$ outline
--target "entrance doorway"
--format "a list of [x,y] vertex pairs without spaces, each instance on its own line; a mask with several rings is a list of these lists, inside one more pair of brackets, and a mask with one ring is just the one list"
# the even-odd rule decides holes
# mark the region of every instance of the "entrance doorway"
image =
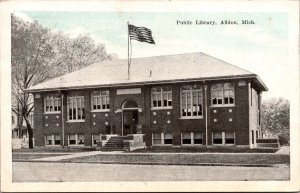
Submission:
[[138,110],[123,110],[123,135],[134,134],[136,134],[137,130],[138,118]]
[[136,134],[137,132],[137,127],[139,123],[139,115],[138,106],[135,100],[128,100],[124,102],[122,106],[122,134],[125,135],[132,134]]

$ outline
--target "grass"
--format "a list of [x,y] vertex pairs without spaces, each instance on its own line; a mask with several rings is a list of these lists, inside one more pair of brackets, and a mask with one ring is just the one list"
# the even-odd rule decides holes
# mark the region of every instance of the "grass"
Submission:
[[65,148],[59,147],[38,147],[40,148],[35,148],[31,149],[27,148],[17,149],[13,149],[12,152],[37,152],[35,153],[44,152],[62,152],[79,152],[90,151],[94,151],[97,149],[94,147],[74,147],[76,148],[68,147],[63,147]]
[[132,151],[132,153],[274,153],[279,150],[277,149],[268,148],[262,149],[251,149],[247,148],[227,147],[208,147],[210,148],[204,147],[150,147],[152,148],[140,149]]
[[64,161],[73,162],[98,163],[108,163],[131,164],[163,164],[186,165],[209,164],[231,164],[235,165],[256,164],[290,164],[290,159],[289,155],[273,154],[105,154],[77,158],[69,159]]

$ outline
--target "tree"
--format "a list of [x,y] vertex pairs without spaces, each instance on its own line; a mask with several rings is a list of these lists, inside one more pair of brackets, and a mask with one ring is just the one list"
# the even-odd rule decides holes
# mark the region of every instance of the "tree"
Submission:
[[13,104],[12,111],[19,117],[21,117],[25,120],[29,137],[29,148],[33,148],[33,133],[29,119],[29,115],[34,108],[32,96],[24,91],[31,86],[44,81],[49,77],[49,72],[54,61],[54,46],[49,29],[43,27],[36,22],[32,23],[25,22],[11,14],[11,50],[12,80],[12,90]]
[[108,55],[105,50],[105,44],[96,44],[89,34],[84,34],[77,37],[73,39],[69,38],[69,36],[64,34],[60,32],[60,33],[55,34],[55,40],[56,50],[59,62],[59,65],[55,66],[58,68],[55,71],[57,76],[75,71],[94,63],[103,61],[104,60],[113,58],[112,55]]
[[271,98],[273,99],[266,100],[262,102],[262,131],[264,134],[268,134],[279,138],[280,144],[284,144],[289,143],[289,131],[290,127],[289,123],[290,113],[290,106],[289,101],[283,98]]
[[[70,38],[61,32],[55,33],[49,29],[42,26],[36,21],[33,23],[25,22],[19,18],[12,14],[11,19],[11,43],[12,87],[12,110],[17,116],[21,118],[19,123],[22,123],[25,120],[29,136],[29,148],[33,148],[33,133],[29,118],[29,114],[34,110],[33,97],[28,93],[24,91],[32,86],[50,79],[82,68],[93,63],[102,61],[106,59],[111,59],[118,56],[112,55],[107,55],[104,44],[96,44],[92,38],[87,34],[79,36],[73,39]],[[19,130],[22,126],[19,124]]]

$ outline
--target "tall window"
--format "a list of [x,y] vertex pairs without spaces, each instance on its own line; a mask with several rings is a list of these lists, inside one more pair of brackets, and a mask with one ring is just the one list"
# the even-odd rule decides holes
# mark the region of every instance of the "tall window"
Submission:
[[183,86],[181,90],[181,116],[184,117],[199,117],[203,116],[203,102],[202,89],[199,85],[196,85],[192,86]]
[[69,97],[68,98],[68,119],[69,121],[84,120],[85,118],[85,111],[84,100],[84,96],[78,96],[77,97],[75,93],[74,95],[76,96]]
[[221,84],[216,84],[212,85],[211,92],[212,105],[223,105],[234,104],[234,87],[233,83],[219,83]]
[[159,108],[172,107],[172,90],[170,86],[166,86],[162,87],[154,87],[152,90],[152,108]]
[[47,94],[44,98],[44,112],[60,112],[61,110],[61,99],[59,95],[60,94]]
[[105,91],[93,91],[92,94],[92,109],[94,110],[109,109],[110,107],[109,95],[109,91],[107,90],[103,90]]

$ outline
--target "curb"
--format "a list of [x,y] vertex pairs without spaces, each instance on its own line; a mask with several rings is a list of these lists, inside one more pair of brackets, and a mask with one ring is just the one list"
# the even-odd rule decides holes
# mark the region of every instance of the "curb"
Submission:
[[124,162],[114,162],[106,161],[108,162],[103,161],[97,162],[96,161],[86,162],[80,161],[72,162],[69,160],[63,161],[65,160],[55,161],[48,161],[30,160],[13,160],[13,162],[27,162],[46,163],[77,163],[96,164],[117,164],[136,165],[171,165],[176,166],[174,165],[183,166],[222,166],[241,167],[277,167],[282,165],[287,166],[289,166],[289,164],[281,164],[283,163],[277,164],[239,164],[221,163],[171,163],[157,162],[159,163],[141,162],[132,163]]

